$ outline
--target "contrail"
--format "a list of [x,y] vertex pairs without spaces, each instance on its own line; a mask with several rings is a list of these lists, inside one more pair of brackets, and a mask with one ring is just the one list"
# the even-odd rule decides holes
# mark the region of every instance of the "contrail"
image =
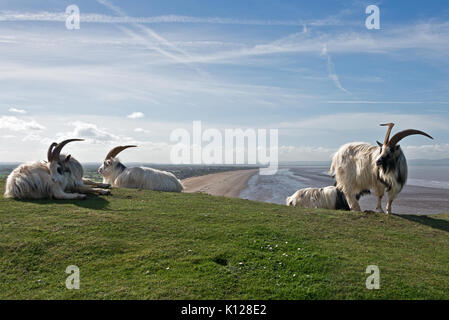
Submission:
[[322,52],[322,56],[323,54],[326,58],[327,56],[327,64],[329,77],[339,89],[346,93],[349,93],[341,84],[335,70],[335,65],[334,65],[328,52],[327,46],[326,43],[323,47]]
[[[152,49],[157,51],[163,55],[179,63],[185,64],[193,69],[199,73],[205,75],[206,73],[198,68],[191,65],[188,61],[169,52],[159,47],[152,45],[145,39],[128,29],[123,27],[118,27],[121,29],[127,33],[127,34],[139,39],[144,43],[147,48]],[[156,40],[160,43],[183,55],[190,60],[192,58],[188,53],[174,45],[169,41],[160,35],[150,28],[144,26],[138,23],[132,23],[133,26],[139,29]],[[118,7],[106,0],[98,0],[96,1],[105,6],[123,17],[127,17],[126,13]]]

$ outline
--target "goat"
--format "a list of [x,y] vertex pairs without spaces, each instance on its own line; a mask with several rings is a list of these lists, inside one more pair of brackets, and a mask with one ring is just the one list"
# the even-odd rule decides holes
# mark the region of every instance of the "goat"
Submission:
[[105,190],[111,187],[109,184],[99,183],[90,180],[83,177],[84,175],[84,170],[80,162],[70,155],[67,156],[63,154],[59,156],[63,169],[64,173],[67,179],[67,183],[65,191],[74,192],[78,192],[82,193],[93,194],[97,193],[103,195],[109,195],[111,190]]
[[149,189],[149,190],[175,192],[181,192],[184,188],[181,182],[172,173],[151,168],[143,167],[134,167],[128,168],[123,165],[116,156],[122,151],[129,148],[138,146],[128,145],[126,146],[118,146],[114,148],[107,154],[103,163],[98,171],[103,177],[103,182],[108,183],[115,187],[126,188]]
[[[61,150],[67,143],[75,141],[84,141],[81,139],[68,139],[59,143],[52,143],[47,152],[47,162],[40,162],[26,163],[21,165],[12,171],[7,178],[5,192],[4,196],[8,198],[27,199],[85,199],[86,195],[77,192],[92,193],[97,192],[103,194],[108,194],[110,190],[96,189],[85,186],[83,182],[83,169],[80,163],[70,155],[66,156],[60,154]],[[86,179],[85,179],[85,182],[94,183]]]
[[358,142],[345,144],[334,154],[329,172],[330,174],[335,176],[337,188],[341,189],[345,195],[352,211],[360,211],[360,207],[356,197],[357,194],[366,190],[374,189],[378,199],[376,210],[383,212],[381,201],[386,189],[388,193],[388,199],[386,207],[387,214],[392,213],[392,203],[402,189],[406,182],[408,171],[406,159],[402,151],[398,142],[408,136],[420,134],[432,139],[434,138],[424,132],[418,130],[410,129],[398,132],[390,140],[390,134],[394,124],[390,123],[380,125],[389,127],[383,144],[377,141],[378,147],[365,143]]
[[307,188],[301,189],[297,191],[291,196],[286,198],[286,206],[296,206],[306,208],[318,208],[340,210],[344,210],[349,211],[350,209],[345,197],[343,193],[339,189],[334,186],[330,186],[322,188]]

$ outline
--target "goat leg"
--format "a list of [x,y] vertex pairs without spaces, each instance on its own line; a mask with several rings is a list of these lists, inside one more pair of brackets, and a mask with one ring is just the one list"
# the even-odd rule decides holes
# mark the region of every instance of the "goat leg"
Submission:
[[76,193],[67,193],[63,191],[64,190],[57,188],[53,193],[53,198],[61,200],[68,200],[79,199],[83,200],[87,198],[88,197],[84,194]]
[[110,184],[98,183],[85,178],[82,179],[82,180],[84,184],[92,186],[99,188],[106,188],[106,189],[111,187],[111,185]]
[[91,194],[110,195],[111,193],[111,191],[107,189],[95,188],[93,188],[89,186],[80,186],[77,188],[79,192],[84,193]]

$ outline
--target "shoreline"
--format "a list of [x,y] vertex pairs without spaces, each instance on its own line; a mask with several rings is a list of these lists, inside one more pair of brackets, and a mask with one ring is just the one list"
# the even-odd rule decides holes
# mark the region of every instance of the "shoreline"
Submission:
[[260,170],[258,169],[248,169],[246,170],[235,170],[192,177],[181,180],[181,181],[185,188],[183,192],[188,193],[201,192],[216,196],[223,196],[227,197],[238,198],[241,192],[248,187],[248,180]]

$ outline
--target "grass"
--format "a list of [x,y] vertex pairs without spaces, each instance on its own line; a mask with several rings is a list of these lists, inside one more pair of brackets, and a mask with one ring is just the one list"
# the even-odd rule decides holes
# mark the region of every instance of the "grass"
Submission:
[[[0,198],[0,298],[5,299],[449,299],[449,214],[429,216],[402,216],[302,209],[237,199],[210,196],[202,194],[179,194],[145,191],[113,189],[113,197],[93,197],[84,201],[20,201]],[[80,290],[69,290],[65,288],[66,268],[71,264],[80,268]],[[365,286],[367,265],[377,265],[380,269],[380,290],[368,290]],[[0,193],[4,191],[4,180],[0,180]]]

